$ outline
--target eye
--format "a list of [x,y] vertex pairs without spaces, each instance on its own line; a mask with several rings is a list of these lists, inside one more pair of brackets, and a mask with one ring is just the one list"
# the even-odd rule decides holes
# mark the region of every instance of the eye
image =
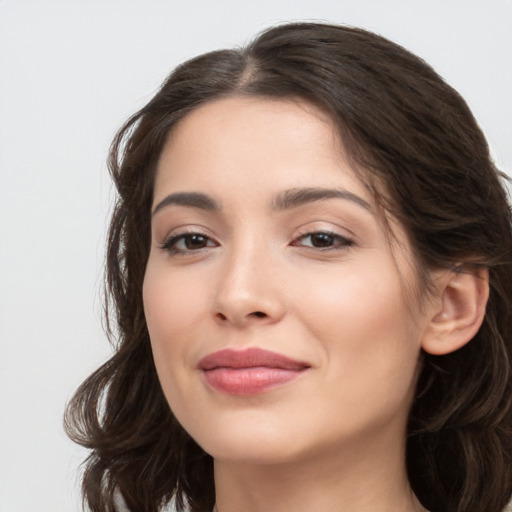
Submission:
[[305,233],[295,240],[291,245],[296,246],[308,247],[318,249],[343,249],[352,246],[354,242],[346,237],[327,231],[321,231],[317,232]]
[[171,253],[184,253],[196,251],[211,247],[215,247],[219,245],[206,235],[199,233],[182,233],[170,237],[161,244],[161,248]]

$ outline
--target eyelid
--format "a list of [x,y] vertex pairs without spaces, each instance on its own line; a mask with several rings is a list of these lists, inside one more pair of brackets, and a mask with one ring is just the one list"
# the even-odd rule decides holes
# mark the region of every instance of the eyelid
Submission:
[[[298,236],[294,238],[290,245],[298,247],[304,247],[310,249],[319,251],[338,250],[345,250],[355,244],[353,237],[346,236],[329,229],[317,228],[319,229],[311,229],[300,231]],[[322,247],[322,246],[317,247],[304,245],[297,243],[298,242],[314,235],[328,235],[339,242],[332,245]]]
[[[218,246],[219,244],[214,237],[207,233],[205,229],[191,226],[184,228],[176,228],[166,235],[162,242],[158,244],[159,248],[165,251],[176,254],[184,254],[198,252],[202,250]],[[214,244],[202,248],[192,249],[178,249],[174,247],[176,243],[188,236],[192,236],[197,235],[205,238],[209,242],[213,242]]]
[[182,235],[191,235],[196,234],[204,236],[210,238],[215,239],[215,237],[212,233],[211,230],[199,224],[187,223],[180,224],[173,227],[169,229],[169,228],[159,234],[157,230],[156,237],[163,241],[158,244],[161,245],[171,238],[176,237]]
[[[175,228],[168,233],[158,245],[161,250],[176,254],[187,254],[198,253],[204,250],[219,246],[219,243],[209,230],[201,226],[188,225]],[[315,251],[345,250],[354,245],[355,245],[355,239],[353,235],[342,234],[337,230],[320,226],[303,226],[293,238],[290,244],[292,246],[301,247]],[[195,236],[203,237],[206,241],[205,247],[187,248],[179,248],[175,246],[182,240],[185,240],[187,236]],[[321,245],[315,246],[313,242],[311,245],[302,243],[304,240],[315,235],[327,235],[333,239],[331,244],[323,246]]]

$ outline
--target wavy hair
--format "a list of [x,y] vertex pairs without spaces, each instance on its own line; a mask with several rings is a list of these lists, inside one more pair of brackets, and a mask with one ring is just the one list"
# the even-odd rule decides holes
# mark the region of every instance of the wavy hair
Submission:
[[266,30],[244,48],[212,52],[187,61],[171,73],[153,99],[123,125],[112,144],[108,163],[118,194],[109,228],[106,264],[107,330],[116,350],[113,356],[83,383],[68,405],[64,422],[70,438],[91,450],[83,470],[84,503],[94,512],[114,512],[116,492],[120,492],[131,511],[158,512],[173,500],[178,510],[210,512],[214,504],[213,461],[177,423],[161,389],[154,365],[142,302],[142,287],[150,246],[150,213],[156,164],[164,144],[177,122],[198,106],[220,98],[237,95],[276,98],[302,98],[327,112],[336,123],[344,148],[378,203],[408,231],[421,278],[428,288],[428,270],[436,268],[460,268],[470,271],[476,264],[489,270],[490,295],[483,324],[472,341],[456,352],[441,356],[422,354],[422,365],[408,426],[407,466],[410,483],[421,503],[432,512],[498,512],[504,508],[512,493],[512,217],[501,173],[493,165],[484,136],[463,99],[422,60],[387,39],[361,29],[317,23],[291,23]]

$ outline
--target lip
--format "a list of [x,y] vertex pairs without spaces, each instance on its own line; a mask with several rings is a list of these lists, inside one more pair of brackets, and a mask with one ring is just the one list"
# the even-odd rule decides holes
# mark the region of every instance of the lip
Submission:
[[216,391],[234,395],[253,395],[263,393],[285,384],[299,377],[311,366],[307,363],[295,360],[278,353],[257,348],[251,348],[243,350],[224,349],[208,355],[199,361],[198,367],[202,371],[208,385]]

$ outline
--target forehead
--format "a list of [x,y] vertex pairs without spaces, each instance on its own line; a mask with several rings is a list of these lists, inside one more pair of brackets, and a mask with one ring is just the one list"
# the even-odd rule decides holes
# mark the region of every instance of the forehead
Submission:
[[344,155],[344,149],[332,119],[319,109],[308,103],[297,100],[278,100],[249,97],[233,97],[208,103],[191,112],[174,127],[162,151],[157,169],[155,188],[157,194],[162,186],[206,186],[211,189],[225,184],[226,179],[234,184],[245,179],[251,179],[253,186],[266,184],[278,187],[288,187],[292,181],[298,186],[309,186],[321,181],[323,186],[345,185],[360,189],[361,184]]

